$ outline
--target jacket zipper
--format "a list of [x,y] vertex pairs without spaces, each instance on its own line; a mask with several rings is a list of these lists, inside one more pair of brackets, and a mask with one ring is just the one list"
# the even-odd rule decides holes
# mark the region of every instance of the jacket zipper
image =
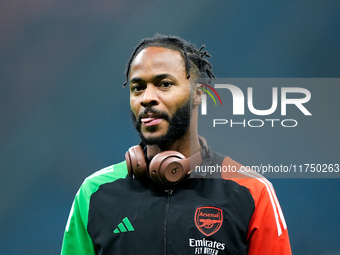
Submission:
[[171,189],[164,191],[167,192],[167,198],[165,210],[164,225],[163,229],[164,233],[163,232],[164,236],[163,240],[164,248],[164,255],[168,254],[167,253],[167,228],[169,213],[171,200],[171,196],[173,192],[173,190]]

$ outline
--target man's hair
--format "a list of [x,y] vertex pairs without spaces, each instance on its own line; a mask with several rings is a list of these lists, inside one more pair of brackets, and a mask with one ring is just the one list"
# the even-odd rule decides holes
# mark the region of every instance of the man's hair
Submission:
[[180,52],[183,58],[185,63],[185,67],[188,80],[191,76],[190,73],[192,70],[195,76],[197,82],[203,82],[206,77],[210,79],[215,77],[212,71],[212,64],[204,57],[210,57],[210,55],[205,49],[203,52],[204,45],[198,49],[192,44],[186,41],[179,37],[173,36],[168,36],[156,34],[154,38],[146,38],[141,41],[134,50],[127,65],[125,73],[126,77],[126,82],[122,85],[124,86],[128,85],[129,75],[131,64],[135,57],[141,51],[146,48],[151,46],[160,47],[171,49]]

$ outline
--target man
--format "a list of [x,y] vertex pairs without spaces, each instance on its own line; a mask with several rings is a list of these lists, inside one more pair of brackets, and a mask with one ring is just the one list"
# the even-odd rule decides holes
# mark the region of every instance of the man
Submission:
[[291,254],[286,224],[279,204],[270,182],[251,173],[231,175],[225,172],[217,178],[207,178],[196,176],[193,170],[196,166],[207,166],[212,165],[242,167],[238,163],[211,150],[204,139],[198,135],[197,125],[198,117],[198,106],[201,101],[203,79],[213,77],[212,66],[206,59],[210,55],[202,48],[198,50],[191,44],[177,37],[158,36],[143,40],[134,51],[128,64],[126,74],[130,92],[131,118],[141,139],[140,145],[132,147],[126,152],[125,161],[106,168],[90,176],[84,181],[75,198],[66,227],[62,250],[62,254],[236,254]]

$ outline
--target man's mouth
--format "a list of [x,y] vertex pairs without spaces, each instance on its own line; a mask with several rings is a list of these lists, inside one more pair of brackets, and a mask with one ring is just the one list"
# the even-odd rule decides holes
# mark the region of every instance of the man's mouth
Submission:
[[163,118],[156,117],[152,118],[154,117],[144,117],[146,118],[142,118],[141,121],[142,124],[147,127],[159,124],[162,120],[163,122]]

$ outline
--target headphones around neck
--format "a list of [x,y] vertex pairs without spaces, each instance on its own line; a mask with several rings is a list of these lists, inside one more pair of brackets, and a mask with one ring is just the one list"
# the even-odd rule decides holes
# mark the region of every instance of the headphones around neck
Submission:
[[[139,145],[130,148],[125,154],[126,164],[127,162],[128,175],[133,178],[139,180],[146,179],[148,175],[155,183],[165,186],[172,186],[177,184],[184,179],[185,176],[196,166],[200,165],[202,162],[202,156],[201,151],[199,151],[189,158],[176,151],[165,151],[161,152],[154,156],[150,162],[149,167],[147,165],[142,147]],[[203,148],[207,153],[208,147],[205,138],[199,136],[200,143]]]

